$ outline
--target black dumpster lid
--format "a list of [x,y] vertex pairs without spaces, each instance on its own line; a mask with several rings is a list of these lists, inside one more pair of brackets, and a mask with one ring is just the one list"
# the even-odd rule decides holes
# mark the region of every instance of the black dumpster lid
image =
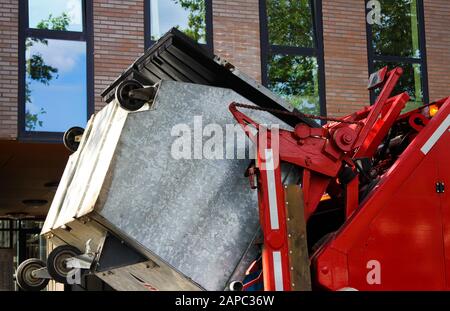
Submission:
[[[176,28],[172,28],[139,58],[107,88],[101,94],[105,102],[110,102],[114,97],[114,92],[119,83],[125,80],[134,79],[145,85],[155,84],[161,80],[170,80],[222,87],[231,89],[260,107],[291,111],[295,110],[292,106],[260,84],[241,72],[231,64],[210,52],[207,48],[197,43]],[[275,115],[280,119],[293,126],[299,122],[298,117],[282,115]],[[310,119],[303,119],[299,121],[314,127],[319,125]]]

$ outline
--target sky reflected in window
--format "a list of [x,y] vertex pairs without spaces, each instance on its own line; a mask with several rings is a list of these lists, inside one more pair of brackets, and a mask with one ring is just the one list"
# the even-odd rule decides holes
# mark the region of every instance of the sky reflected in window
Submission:
[[54,17],[60,17],[63,13],[67,14],[68,18],[70,22],[66,30],[71,31],[76,31],[80,32],[83,31],[82,4],[82,0],[55,0],[29,0],[29,28],[38,28],[39,23],[44,20],[48,19],[51,14],[53,18]]
[[206,43],[206,29],[205,0],[192,0],[188,1],[184,0],[150,0],[150,8],[151,16],[150,20],[151,24],[151,40],[157,40],[174,26],[195,40],[200,43]]
[[45,39],[36,39],[26,38],[27,47],[26,54],[26,84],[25,91],[26,111],[25,130],[30,131],[63,132],[73,126],[85,127],[87,116],[87,96],[86,73],[86,42]]

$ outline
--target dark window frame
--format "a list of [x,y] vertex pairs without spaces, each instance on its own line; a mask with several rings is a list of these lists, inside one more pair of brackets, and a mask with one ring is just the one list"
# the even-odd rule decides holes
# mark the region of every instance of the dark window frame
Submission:
[[316,57],[318,66],[319,99],[320,111],[321,116],[327,116],[326,101],[326,89],[325,76],[324,53],[323,31],[322,0],[310,0],[310,4],[313,9],[312,13],[314,32],[314,39],[315,47],[312,48],[287,46],[271,45],[269,41],[269,34],[266,4],[266,0],[259,0],[260,28],[261,61],[262,79],[262,84],[267,87],[268,85],[268,74],[267,70],[268,64],[268,57],[272,54],[282,54],[287,55]]
[[18,56],[19,60],[18,81],[18,139],[22,141],[45,142],[53,142],[58,143],[62,142],[63,132],[31,131],[26,131],[25,126],[25,115],[26,107],[25,96],[26,74],[25,68],[26,64],[25,56],[26,52],[25,41],[27,37],[32,37],[46,39],[51,39],[77,41],[86,42],[86,64],[87,110],[86,122],[94,112],[94,76],[93,53],[93,0],[82,0],[83,22],[83,29],[81,32],[73,31],[60,31],[29,28],[28,0],[20,0],[19,5],[19,33]]
[[13,245],[13,231],[19,231],[20,227],[20,225],[19,224],[19,229],[17,228],[13,228],[13,221],[12,219],[8,219],[0,218],[0,221],[8,221],[9,223],[9,227],[7,228],[0,228],[0,232],[8,232],[9,234],[9,241],[8,247],[0,247],[0,249],[11,249]]
[[[417,0],[418,35],[419,42],[420,58],[400,56],[387,56],[375,54],[372,43],[372,25],[368,23],[366,19],[367,15],[371,10],[366,8],[369,0],[365,0],[364,4],[365,6],[365,14],[364,18],[366,21],[366,31],[368,62],[368,69],[369,75],[375,71],[374,63],[378,61],[413,64],[420,64],[421,68],[421,84],[423,95],[423,100],[424,104],[429,103],[428,73],[427,64],[426,39],[425,22],[423,0]],[[371,104],[374,104],[376,99],[376,95],[373,89],[370,93],[370,98]]]
[[[206,30],[205,28],[206,34],[206,44],[204,44],[209,51],[213,53],[214,50],[213,45],[213,14],[212,5],[213,7],[212,0],[205,0],[205,14],[206,14],[205,18]],[[145,50],[151,47],[157,41],[151,40],[150,35],[151,37],[151,23],[150,0],[144,0],[144,24],[145,32],[144,30],[145,46]]]
[[[26,250],[24,248],[24,242],[20,243],[24,236],[28,233],[35,234],[39,234],[42,230],[42,228],[25,228],[23,222],[28,220],[33,221],[38,221],[45,222],[45,219],[41,217],[32,218],[28,219],[13,219],[0,217],[0,221],[9,221],[9,228],[1,228],[0,232],[9,232],[9,247],[0,247],[0,249],[12,249],[14,242],[14,233],[16,233],[16,237],[18,240],[17,246],[19,264],[26,259],[25,254]],[[16,223],[16,227],[15,228],[14,223]]]

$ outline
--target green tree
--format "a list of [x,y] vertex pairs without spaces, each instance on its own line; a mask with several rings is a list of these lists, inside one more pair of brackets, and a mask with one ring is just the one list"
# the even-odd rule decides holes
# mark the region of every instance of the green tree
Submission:
[[[35,52],[26,60],[26,67],[27,81],[25,85],[25,99],[26,103],[31,103],[31,92],[30,81],[36,81],[49,86],[50,80],[58,78],[58,69],[45,63],[42,54]],[[36,28],[41,29],[61,31],[65,31],[70,22],[70,18],[66,13],[62,13],[62,15],[55,17],[50,14],[48,18],[39,22]],[[42,107],[38,113],[31,113],[27,108],[25,114],[25,129],[29,131],[35,130],[37,126],[43,126],[43,121],[39,119],[39,116],[46,113]],[[48,45],[48,40],[44,39],[31,38],[27,38],[25,44],[27,50],[29,50],[36,44]]]
[[49,16],[46,20],[43,20],[38,23],[36,28],[41,29],[53,30],[58,31],[67,31],[67,27],[70,23],[70,18],[67,13],[62,12],[61,16],[58,16],[54,17],[51,13]]
[[269,76],[268,86],[272,91],[278,94],[287,101],[294,107],[304,113],[313,114],[320,114],[318,79],[317,73],[318,69],[316,58],[310,57],[291,55],[272,55],[268,63],[268,78]]
[[[317,61],[315,57],[308,57],[297,55],[289,55],[269,54],[267,73],[268,77],[268,87],[285,99],[302,112],[316,114],[320,113],[319,104],[318,79],[317,72]],[[382,11],[381,25],[372,25],[372,42],[375,54],[380,55],[411,57],[420,58],[418,35],[417,0],[380,0]],[[266,0],[269,45],[274,46],[311,48],[315,47],[315,37],[313,19],[312,0]],[[406,91],[411,97],[411,101],[408,105],[409,108],[418,106],[423,97],[421,85],[421,69],[419,64],[375,62],[376,69],[386,66],[393,67],[400,66],[404,69],[404,73],[395,92],[400,93]]]
[[[419,31],[418,27],[417,4],[417,0],[381,0],[381,25],[374,24],[372,27],[372,44],[373,50],[376,55],[389,56],[395,56],[416,58],[420,58]],[[397,93],[408,92],[411,98],[406,110],[414,109],[423,103],[423,91],[421,85],[421,68],[419,64],[399,63],[375,62],[375,69],[379,69],[385,66],[392,68],[398,66],[404,68],[404,73],[399,82],[394,92]]]
[[309,0],[299,0],[295,1],[287,0],[266,0],[268,30],[269,34],[269,44],[274,45],[297,47],[314,47],[314,31],[312,13],[312,9],[310,5],[311,1]]
[[[314,114],[320,114],[318,79],[318,67],[316,58],[312,57],[297,55],[289,55],[273,54],[269,56],[267,72],[268,76],[268,87],[273,91],[278,94],[296,108],[305,113]],[[269,44],[277,46],[313,48],[315,45],[312,8],[311,1],[307,0],[292,1],[288,0],[266,0]]]
[[394,1],[381,0],[381,25],[374,24],[372,27],[372,41],[374,52],[378,55],[414,57],[420,57],[419,49],[418,36],[417,13],[416,0],[398,0]]
[[188,20],[188,27],[185,29],[180,29],[185,33],[197,42],[206,42],[206,15],[205,0],[172,0],[177,4],[181,5],[182,8],[189,11]]

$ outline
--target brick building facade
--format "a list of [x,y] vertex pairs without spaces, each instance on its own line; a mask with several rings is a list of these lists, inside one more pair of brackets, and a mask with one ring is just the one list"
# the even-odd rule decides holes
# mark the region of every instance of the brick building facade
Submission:
[[3,78],[0,84],[1,91],[0,96],[0,139],[17,139],[18,101],[18,23],[19,13],[17,1],[11,0],[6,0],[1,3],[0,10],[0,72]]
[[[160,9],[165,15],[155,21],[149,11],[168,4],[170,0],[1,0],[0,8],[0,233],[18,234],[22,227],[32,226],[31,233],[38,235],[69,155],[61,141],[64,124],[55,129],[40,127],[38,107],[28,116],[27,107],[33,108],[33,99],[39,98],[45,104],[51,94],[58,97],[56,103],[80,102],[84,107],[80,110],[82,123],[93,113],[104,107],[100,93],[156,40],[166,26],[179,25],[178,12]],[[366,89],[369,71],[377,66],[402,64],[410,68],[411,93],[417,97],[416,102],[437,100],[450,95],[450,2],[446,0],[429,0],[379,1],[382,11],[406,9],[403,21],[384,31],[391,32],[401,28],[413,39],[402,40],[399,55],[392,55],[376,46],[371,35],[375,30],[383,38],[383,29],[367,22],[373,8],[367,6],[369,0],[299,0],[295,1],[247,0],[197,0],[205,5],[203,43],[218,56],[229,61],[243,72],[278,93],[287,88],[272,69],[278,64],[289,64],[284,70],[291,70],[294,77],[305,66],[313,66],[312,70],[304,70],[304,78],[287,82],[294,93],[288,100],[309,99],[321,107],[315,111],[330,116],[342,116],[353,112],[370,103],[373,98]],[[72,20],[51,19],[48,14],[40,15],[39,8],[44,11],[55,4],[68,3],[83,15],[76,25],[77,16],[71,16]],[[27,50],[35,48],[34,61],[51,60],[59,65],[59,72],[52,68],[52,63],[42,66],[38,72],[31,73],[28,62],[31,58]],[[15,264],[38,254],[29,253],[25,238],[14,243],[18,249]],[[77,105],[64,115],[61,110],[54,112],[52,119],[56,124],[61,119],[75,117]],[[70,84],[59,85],[64,94],[50,87],[43,90],[56,75]],[[82,77],[81,90],[76,78],[71,80],[64,76],[69,69]],[[64,57],[66,51],[78,56],[78,63]],[[33,14],[48,21],[46,26],[33,18]],[[391,7],[399,3],[407,4],[399,8]],[[290,3],[288,10],[279,3]],[[26,81],[26,76],[33,74],[34,78]],[[0,248],[7,248],[0,238]],[[295,88],[305,88],[297,92]]]
[[[313,57],[323,60],[324,79],[320,87],[324,95],[322,99],[328,115],[339,116],[350,113],[369,103],[370,97],[366,87],[367,78],[369,74],[368,41],[366,17],[369,13],[364,0],[323,0],[316,2],[321,22],[314,30],[321,33],[315,38],[322,38],[323,51]],[[93,105],[87,113],[97,111],[104,105],[100,96],[101,91],[119,75],[139,56],[144,52],[149,14],[145,11],[150,6],[143,0],[85,0],[83,6],[87,31],[84,40],[93,47],[87,53],[87,63],[92,66],[93,77],[87,83],[93,94]],[[60,143],[56,145],[60,140],[25,139],[21,138],[20,103],[21,94],[19,80],[23,78],[19,67],[23,54],[20,34],[22,30],[20,20],[26,15],[23,11],[25,0],[3,0],[0,5],[0,71],[2,75],[0,82],[0,142],[4,156],[0,158],[2,167],[8,167],[8,161],[22,153],[19,159],[24,159],[36,152],[51,152],[52,156],[44,157],[41,162],[21,173],[12,173],[25,184],[34,182],[39,177],[27,175],[40,170],[36,167],[48,167],[48,171],[54,180],[60,175],[67,155]],[[262,58],[267,44],[263,35],[267,30],[261,21],[263,0],[207,0],[206,4],[211,13],[209,19],[213,49],[214,53],[228,60],[241,70],[258,81],[265,82],[264,73],[268,62]],[[422,57],[426,63],[427,71],[423,70],[430,100],[437,100],[450,94],[450,3],[446,0],[415,0],[424,17],[423,32],[426,53]],[[14,198],[24,189],[32,189],[31,194],[39,195],[39,185],[28,186],[20,184],[8,200],[0,201],[0,204],[20,204],[21,198]],[[0,216],[5,214],[7,209],[0,207]],[[6,180],[11,177],[3,172],[2,179]],[[43,189],[49,198],[48,189]],[[54,157],[59,157],[60,161],[55,161]]]
[[[342,115],[353,111],[369,101],[369,95],[365,88],[368,71],[367,59],[366,12],[364,1],[339,0],[335,1],[322,0],[322,8],[326,106],[329,115]],[[93,20],[93,50],[95,111],[103,106],[99,93],[137,57],[144,52],[145,23],[144,18],[144,0],[93,0],[92,8]],[[212,14],[214,53],[228,60],[255,79],[261,82],[260,17],[259,0],[241,0],[225,1],[213,0],[212,5]],[[2,77],[0,103],[0,140],[16,140],[18,136],[18,89],[19,45],[18,40],[20,11],[18,1],[4,0],[0,6],[0,61]],[[444,0],[424,1],[425,29],[428,70],[428,84],[431,101],[448,95],[450,77],[450,29],[449,25],[450,3]]]
[[123,71],[144,51],[144,4],[142,0],[119,1],[101,0],[93,1],[93,9],[94,63],[95,107],[98,111],[104,104],[101,100],[100,93]]

